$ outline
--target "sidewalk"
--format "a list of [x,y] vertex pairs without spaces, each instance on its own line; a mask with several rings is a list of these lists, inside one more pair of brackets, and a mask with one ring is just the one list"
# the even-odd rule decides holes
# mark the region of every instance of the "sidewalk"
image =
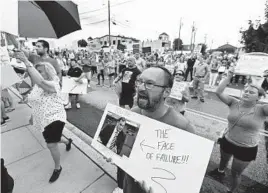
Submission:
[[[66,152],[64,144],[60,146],[61,154],[61,162],[63,170],[59,179],[53,184],[49,184],[48,180],[53,170],[53,162],[49,152],[43,139],[42,134],[37,131],[31,126],[27,125],[30,113],[30,108],[26,105],[20,105],[18,104],[15,111],[8,114],[12,120],[8,124],[6,128],[2,128],[2,156],[6,161],[6,165],[10,174],[15,180],[15,184],[14,193],[101,193],[111,193],[116,186],[116,168],[103,160],[103,157],[90,146],[92,139],[79,129],[68,123],[67,123],[63,133],[65,137],[73,139],[74,143],[70,152]],[[226,186],[207,175],[203,181],[202,187],[199,193],[226,193]],[[255,186],[256,182],[252,184],[247,184],[247,186],[242,186],[242,192],[260,193],[260,191],[252,191],[251,186]],[[216,163],[210,162],[208,170],[210,171],[216,167]],[[15,105],[19,99],[13,94]],[[94,100],[100,100],[100,96],[95,95]],[[249,180],[243,177],[244,182]],[[12,128],[13,125],[18,127]],[[107,95],[109,89],[107,89]],[[105,95],[105,98],[109,96]],[[212,159],[218,159],[216,157]]]
[[[45,144],[42,134],[31,126],[27,124],[30,116],[30,108],[24,104],[18,104],[19,99],[11,92],[10,93],[14,99],[14,102],[16,110],[7,115],[12,119],[5,127],[1,128],[1,157],[5,159],[5,164],[10,174],[15,179],[15,184],[13,193],[111,193],[116,186],[115,180],[109,176],[106,172],[88,157],[93,156],[80,150],[83,142],[67,129],[66,128],[63,135],[74,138],[74,144],[70,152],[65,152],[65,145],[60,145],[61,157],[61,162],[63,169],[60,177],[54,184],[49,184],[48,181],[54,169],[54,165],[50,153]],[[77,144],[79,144],[79,148],[76,148]]]

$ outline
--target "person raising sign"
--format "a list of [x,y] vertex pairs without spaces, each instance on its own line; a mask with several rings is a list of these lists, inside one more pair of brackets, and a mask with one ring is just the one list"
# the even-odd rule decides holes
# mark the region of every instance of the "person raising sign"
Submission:
[[[195,133],[194,129],[190,123],[184,116],[177,112],[171,107],[165,106],[165,100],[169,95],[171,91],[173,84],[173,76],[166,68],[160,67],[151,67],[144,70],[139,77],[136,82],[137,94],[137,103],[138,107],[135,107],[131,110],[134,112],[169,125],[182,129],[191,133]],[[123,187],[124,193],[145,193],[156,192],[151,188],[145,188],[147,184],[137,182],[129,175],[125,173],[124,185]],[[111,159],[107,159],[108,161],[112,161]]]
[[228,122],[228,129],[220,140],[221,160],[218,168],[208,173],[212,176],[223,177],[225,176],[225,171],[224,171],[228,164],[229,160],[233,157],[232,166],[232,181],[230,190],[227,191],[230,193],[235,192],[240,183],[241,179],[240,179],[243,172],[249,165],[253,161],[256,159],[258,148],[260,131],[262,130],[265,119],[268,115],[268,104],[258,104],[258,102],[262,96],[266,96],[264,90],[257,85],[251,83],[246,86],[243,92],[241,99],[237,99],[228,95],[224,93],[225,87],[229,84],[234,73],[233,69],[228,72],[227,77],[219,86],[216,91],[218,98],[229,107],[229,114],[227,118]]

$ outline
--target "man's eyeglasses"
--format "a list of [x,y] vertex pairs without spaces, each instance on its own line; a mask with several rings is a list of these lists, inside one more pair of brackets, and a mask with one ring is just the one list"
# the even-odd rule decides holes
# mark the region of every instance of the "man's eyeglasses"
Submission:
[[142,86],[140,85],[144,84],[145,88],[149,90],[153,89],[155,87],[167,88],[167,86],[159,85],[149,82],[145,82],[141,80],[136,80],[136,86]]

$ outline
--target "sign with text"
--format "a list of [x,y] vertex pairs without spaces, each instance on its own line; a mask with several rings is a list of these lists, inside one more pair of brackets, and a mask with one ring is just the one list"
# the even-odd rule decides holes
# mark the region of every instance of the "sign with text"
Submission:
[[[213,148],[214,142],[207,139],[160,122],[108,103],[105,110],[92,144],[92,146],[106,157],[112,158],[113,162],[125,171],[135,179],[139,181],[143,180],[158,193],[177,193],[179,188],[180,192],[195,193],[199,193],[210,158],[211,153]],[[130,149],[128,155],[125,151],[123,155],[120,152],[116,154],[108,148],[98,141],[101,132],[106,118],[109,113],[115,114],[119,117],[127,117],[127,119],[139,126],[133,146]],[[189,182],[191,182],[191,186],[189,186]]]
[[235,73],[237,74],[246,75],[263,76],[264,71],[267,70],[268,70],[268,54],[262,53],[249,53],[251,54],[247,54],[241,55],[239,59],[235,68]]
[[175,81],[171,90],[170,96],[168,97],[173,98],[178,100],[182,100],[182,92],[186,90],[188,83],[186,82],[179,82]]
[[62,93],[77,94],[87,94],[87,80],[85,79],[81,79],[82,83],[74,81],[78,78],[62,77]]

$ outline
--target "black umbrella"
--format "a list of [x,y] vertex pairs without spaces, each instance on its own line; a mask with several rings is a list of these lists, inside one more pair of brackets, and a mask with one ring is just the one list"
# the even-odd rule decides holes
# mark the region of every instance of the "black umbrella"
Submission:
[[78,11],[77,5],[70,1],[18,1],[18,9],[19,31],[19,35],[22,37],[39,38],[37,37],[54,38],[60,38],[68,34],[81,29],[80,21]]

